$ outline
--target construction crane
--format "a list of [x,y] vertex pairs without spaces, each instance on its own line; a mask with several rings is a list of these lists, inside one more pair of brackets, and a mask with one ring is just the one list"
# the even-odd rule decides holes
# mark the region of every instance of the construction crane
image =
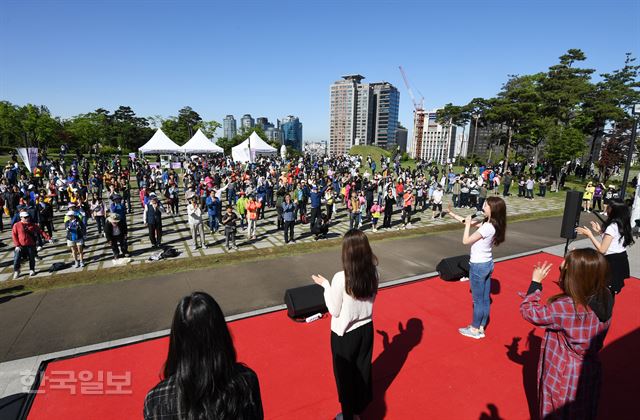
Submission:
[[414,133],[413,146],[414,152],[412,157],[415,159],[421,159],[422,157],[424,122],[425,118],[424,103],[424,97],[420,94],[421,98],[420,102],[417,102],[410,85],[407,77],[401,65],[399,67],[400,71],[413,103],[414,109],[414,120],[413,135]]

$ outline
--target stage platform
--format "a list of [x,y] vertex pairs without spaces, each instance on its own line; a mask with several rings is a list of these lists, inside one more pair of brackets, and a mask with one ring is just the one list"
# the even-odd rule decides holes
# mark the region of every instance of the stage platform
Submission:
[[[365,414],[364,419],[517,419],[536,418],[536,372],[543,330],[529,325],[519,314],[520,292],[527,291],[534,262],[546,260],[558,265],[561,259],[550,254],[539,253],[497,263],[492,280],[492,315],[485,339],[475,340],[459,335],[457,329],[471,320],[471,299],[468,282],[445,282],[435,277],[380,290],[374,309],[374,400]],[[291,322],[283,310],[230,322],[239,359],[254,369],[259,376],[265,415],[269,419],[331,419],[339,410],[331,366],[328,317],[310,324]],[[145,393],[158,382],[167,350],[168,337],[159,337],[104,350],[43,362],[28,412],[28,419],[141,419]],[[631,278],[616,302],[613,321],[601,356],[604,368],[603,388],[600,409],[602,419],[637,419],[634,402],[640,369],[636,359],[640,351],[640,281]],[[544,294],[547,298],[559,289],[550,281],[546,281]]]

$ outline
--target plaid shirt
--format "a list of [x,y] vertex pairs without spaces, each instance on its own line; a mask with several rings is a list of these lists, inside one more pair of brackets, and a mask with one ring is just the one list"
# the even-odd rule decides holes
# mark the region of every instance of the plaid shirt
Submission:
[[[186,418],[187,413],[181,410],[178,403],[177,394],[177,390],[174,376],[162,381],[149,391],[145,399],[144,408],[144,420],[177,420]],[[242,376],[248,384],[250,388],[250,394],[245,396],[240,400],[243,404],[242,411],[239,416],[235,420],[262,420],[264,417],[259,385],[257,376],[253,370],[241,364],[237,364],[237,374]],[[212,419],[221,420],[227,417],[214,417]]]
[[541,304],[541,290],[536,290],[526,296],[521,304],[520,310],[524,319],[537,326],[546,327],[538,368],[538,392],[540,408],[540,417],[546,419],[595,419],[601,380],[601,367],[598,354],[602,347],[604,339],[610,325],[611,319],[601,322],[593,311],[580,306],[575,307],[571,297],[562,297],[550,304]]

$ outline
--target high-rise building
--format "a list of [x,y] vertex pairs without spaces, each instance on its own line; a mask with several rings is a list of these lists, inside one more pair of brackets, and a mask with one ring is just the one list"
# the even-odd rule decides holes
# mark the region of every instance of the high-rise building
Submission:
[[254,127],[255,125],[255,121],[250,114],[244,114],[240,120],[240,129],[249,129]]
[[499,139],[502,133],[506,133],[506,129],[497,124],[476,124],[475,120],[471,119],[470,126],[467,151],[466,157],[470,157],[474,156],[479,158],[484,161],[489,158],[491,148],[499,144]]
[[405,127],[401,126],[398,122],[398,127],[396,133],[396,143],[397,145],[400,149],[401,153],[403,153],[407,152],[407,147],[408,131]]
[[415,158],[423,159],[429,162],[435,162],[440,164],[447,163],[453,160],[455,149],[456,127],[452,125],[444,125],[438,124],[436,120],[437,114],[437,109],[430,111],[425,111],[425,119],[423,131],[421,156]]
[[299,151],[302,151],[302,146],[303,142],[302,131],[303,126],[298,117],[290,115],[280,120],[280,128],[282,132],[283,142],[285,145],[293,148]]
[[393,148],[397,142],[396,137],[399,107],[399,90],[388,82],[370,83],[373,95],[373,102],[372,113],[373,119],[371,123],[373,130],[371,133],[373,135],[372,142],[368,143],[382,148],[389,149]]
[[336,81],[330,88],[330,142],[329,149],[331,154],[342,154],[347,152],[352,146],[362,144],[373,144],[382,147],[390,147],[396,143],[397,120],[399,107],[399,92],[394,86],[386,82],[366,84],[360,82],[365,78],[361,75],[356,74],[343,76],[343,80]]
[[270,141],[275,141],[281,144],[283,143],[283,135],[282,130],[278,128],[273,126],[273,124],[269,123],[268,122],[266,129],[264,130],[267,137]]
[[236,122],[236,121],[233,115],[228,115],[224,118],[223,123],[223,129],[224,137],[228,139],[229,139],[235,136],[237,131]]
[[265,129],[269,126],[269,122],[267,117],[258,117],[256,120],[256,126],[260,127],[263,130],[267,130]]
[[[330,154],[336,155],[346,153],[355,144],[356,132],[356,125],[360,125],[361,121],[357,121],[357,117],[362,111],[362,106],[358,107],[359,98],[358,89],[360,82],[364,77],[360,75],[345,75],[343,79],[335,82],[330,89]],[[368,102],[366,110],[368,113]]]

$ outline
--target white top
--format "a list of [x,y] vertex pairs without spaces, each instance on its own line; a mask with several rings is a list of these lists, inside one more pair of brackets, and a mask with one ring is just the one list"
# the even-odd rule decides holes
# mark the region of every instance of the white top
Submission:
[[328,281],[323,282],[324,294],[325,303],[332,317],[331,322],[331,331],[335,332],[338,336],[342,336],[346,333],[354,330],[372,321],[373,304],[375,296],[364,300],[356,299],[347,294],[345,290],[345,278],[344,271],[340,271],[334,275],[330,285]]
[[615,254],[627,251],[623,245],[623,239],[620,234],[617,224],[611,223],[607,228],[601,238],[604,239],[604,235],[608,235],[612,237],[612,241],[609,247],[605,253],[605,255]]
[[434,204],[442,204],[443,191],[441,190],[435,190],[432,195],[432,197]]
[[484,222],[477,231],[482,235],[481,239],[472,244],[470,255],[470,263],[482,263],[492,261],[492,249],[494,236],[496,232],[494,226],[489,222]]

